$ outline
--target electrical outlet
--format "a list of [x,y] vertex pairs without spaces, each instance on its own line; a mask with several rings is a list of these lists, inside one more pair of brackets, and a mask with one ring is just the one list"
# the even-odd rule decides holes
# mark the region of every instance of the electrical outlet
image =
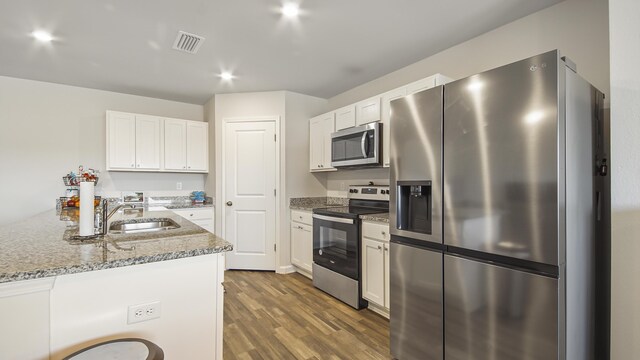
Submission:
[[161,314],[161,304],[159,300],[154,302],[148,303],[128,306],[128,312],[127,323],[130,324],[146,321],[159,318]]
[[182,188],[182,182],[177,182],[176,185],[176,190],[182,190],[183,186]]

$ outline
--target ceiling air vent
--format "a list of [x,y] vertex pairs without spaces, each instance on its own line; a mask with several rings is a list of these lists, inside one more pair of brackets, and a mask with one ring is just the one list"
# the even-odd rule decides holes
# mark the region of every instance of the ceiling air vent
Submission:
[[195,54],[199,49],[205,38],[200,36],[182,31],[178,31],[178,34],[175,40],[173,45],[173,49],[180,51],[186,52],[191,54]]

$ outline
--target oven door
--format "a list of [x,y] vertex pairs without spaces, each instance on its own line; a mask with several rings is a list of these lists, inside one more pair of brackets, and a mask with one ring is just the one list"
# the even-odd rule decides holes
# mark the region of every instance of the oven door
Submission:
[[313,214],[313,261],[317,264],[355,280],[359,280],[358,229],[358,223],[354,219]]
[[366,165],[370,166],[379,164],[381,158],[379,149],[380,139],[380,123],[373,123],[362,126],[339,131],[332,134],[332,166],[340,167]]

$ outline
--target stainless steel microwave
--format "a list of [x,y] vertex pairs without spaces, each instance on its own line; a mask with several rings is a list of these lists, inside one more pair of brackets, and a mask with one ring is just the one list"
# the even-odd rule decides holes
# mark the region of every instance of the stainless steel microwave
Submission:
[[381,156],[380,150],[382,125],[376,122],[357,127],[341,130],[332,134],[331,155],[332,159],[331,164],[335,168],[342,167],[375,166],[380,165]]

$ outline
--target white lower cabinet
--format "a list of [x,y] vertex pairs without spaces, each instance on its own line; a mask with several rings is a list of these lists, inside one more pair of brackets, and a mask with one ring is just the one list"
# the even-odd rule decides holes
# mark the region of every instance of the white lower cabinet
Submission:
[[384,244],[383,242],[366,238],[363,238],[362,244],[363,250],[362,265],[363,269],[362,296],[366,299],[379,305],[384,307],[385,294],[384,273],[385,269]]
[[291,247],[291,262],[300,273],[310,277],[312,273],[313,251],[313,230],[311,217],[311,213],[307,211],[303,211],[293,210],[291,214],[291,225],[290,229]]
[[362,225],[362,297],[369,301],[370,308],[388,317],[389,300],[389,226],[387,223],[383,223],[364,221]]
[[0,333],[0,359],[49,359],[50,347],[50,291],[54,283],[54,278],[39,279],[20,281],[0,284]]
[[215,234],[214,207],[209,207],[207,208],[190,208],[177,210],[173,210],[173,212],[182,217],[192,222],[210,232]]

